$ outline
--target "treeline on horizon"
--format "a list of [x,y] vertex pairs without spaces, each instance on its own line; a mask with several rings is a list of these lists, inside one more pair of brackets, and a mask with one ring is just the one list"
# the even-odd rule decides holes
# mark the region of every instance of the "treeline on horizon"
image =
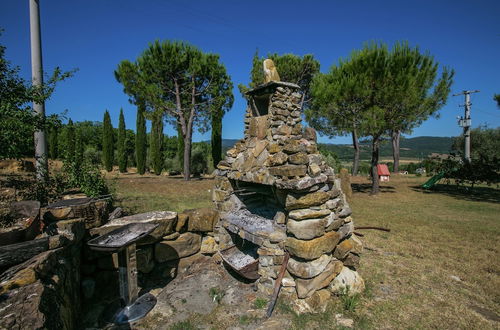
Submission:
[[[65,124],[60,120],[50,125],[48,132],[48,145],[49,159],[56,160],[66,160],[74,158],[76,153],[81,153],[80,158],[93,164],[106,166],[104,153],[106,148],[104,134],[106,128],[102,121],[87,121],[73,122],[70,118]],[[111,127],[111,148],[112,152],[111,163],[114,168],[118,167],[121,172],[125,172],[130,168],[137,167],[136,141],[137,135],[133,129],[124,129],[123,149],[120,150],[120,127]],[[180,173],[182,169],[182,161],[179,156],[179,137],[162,134],[159,151],[161,164],[156,164],[156,168],[159,172]],[[195,174],[208,173],[213,167],[210,142],[193,142],[192,161],[193,170]],[[156,174],[153,159],[152,139],[154,134],[150,131],[146,133],[145,138],[146,157],[145,170]],[[31,147],[23,152],[23,157],[31,157],[34,151]]]

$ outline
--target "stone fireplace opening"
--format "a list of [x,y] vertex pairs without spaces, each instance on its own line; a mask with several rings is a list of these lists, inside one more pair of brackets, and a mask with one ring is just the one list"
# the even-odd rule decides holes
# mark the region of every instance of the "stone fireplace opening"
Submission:
[[250,104],[253,118],[254,117],[262,116],[264,115],[268,115],[269,110],[269,106],[271,95],[270,93],[264,93],[266,94],[256,95],[252,98]]

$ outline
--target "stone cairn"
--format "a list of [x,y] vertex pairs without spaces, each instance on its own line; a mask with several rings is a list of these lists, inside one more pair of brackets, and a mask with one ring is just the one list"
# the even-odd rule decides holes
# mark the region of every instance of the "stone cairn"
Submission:
[[[221,215],[219,223],[216,228],[216,236],[221,250],[231,246],[235,235],[258,245],[257,253],[259,261],[257,287],[261,293],[268,295],[272,293],[286,250],[291,255],[282,282],[282,292],[291,295],[299,312],[310,312],[324,307],[326,301],[332,293],[337,293],[348,285],[350,292],[360,292],[364,287],[364,282],[356,271],[362,249],[362,242],[353,234],[354,226],[349,205],[332,168],[327,165],[318,151],[315,131],[311,128],[303,128],[301,121],[301,104],[302,96],[299,86],[291,83],[271,81],[248,92],[248,107],[246,112],[244,138],[227,151],[227,156],[217,166],[213,200]],[[274,215],[267,223],[252,227],[252,210],[247,199],[241,196],[242,187],[248,187],[255,192],[261,189],[268,192],[260,196],[262,205],[268,208],[273,205]],[[236,218],[247,217],[246,222]]]

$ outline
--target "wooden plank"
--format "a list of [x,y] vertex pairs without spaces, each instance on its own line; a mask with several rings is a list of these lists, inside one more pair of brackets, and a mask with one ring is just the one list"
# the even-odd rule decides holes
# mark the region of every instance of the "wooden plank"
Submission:
[[7,267],[21,263],[31,258],[40,253],[49,250],[49,237],[38,239],[4,246],[0,246],[0,267]]

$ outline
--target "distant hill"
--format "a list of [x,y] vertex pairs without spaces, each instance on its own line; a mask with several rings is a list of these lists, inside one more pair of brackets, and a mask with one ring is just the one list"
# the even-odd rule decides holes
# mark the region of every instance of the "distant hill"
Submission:
[[[454,137],[435,137],[421,136],[423,137],[407,138],[401,138],[400,143],[400,157],[405,158],[424,158],[432,153],[450,153]],[[354,151],[351,144],[323,144],[327,149],[336,153],[341,160],[352,160]],[[361,147],[361,159],[368,160],[371,158],[371,146],[370,141],[365,141],[360,143]],[[392,156],[392,149],[390,141],[389,139],[382,144],[380,155],[382,157],[388,157]],[[232,147],[239,140],[235,139],[223,139],[222,143],[224,151]]]

